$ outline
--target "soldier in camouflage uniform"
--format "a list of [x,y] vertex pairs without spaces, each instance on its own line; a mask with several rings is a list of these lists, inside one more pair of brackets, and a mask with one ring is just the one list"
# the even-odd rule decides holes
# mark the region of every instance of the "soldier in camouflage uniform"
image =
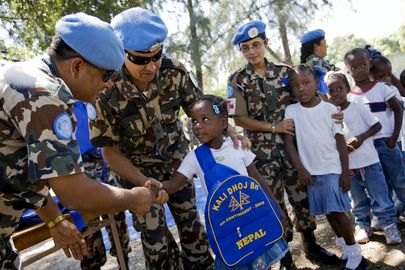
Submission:
[[[113,81],[113,87],[104,91],[99,95],[96,106],[99,112],[96,121],[91,122],[92,144],[103,148],[103,153],[111,169],[120,176],[120,185],[127,188],[144,184],[142,178],[151,177],[160,181],[169,179],[189,150],[179,117],[179,111],[181,106],[188,115],[190,106],[202,93],[190,77],[189,73],[181,63],[163,55],[162,43],[167,35],[167,29],[160,17],[145,9],[134,8],[125,11],[114,17],[111,23],[116,33],[122,40],[127,53],[125,64]],[[207,238],[197,210],[194,188],[194,184],[191,180],[182,189],[170,196],[168,204],[178,228],[181,247],[181,252],[167,226],[163,206],[153,205],[151,212],[145,215],[133,215],[135,228],[140,231],[147,269],[165,270],[192,269],[209,269],[213,261],[208,248]]]
[[[96,116],[96,110],[93,104],[83,102],[79,100],[75,102],[74,109],[74,114],[77,120],[76,136],[78,141],[83,162],[84,170],[87,176],[101,183],[113,184],[113,175],[109,173],[109,169],[106,164],[102,156],[101,149],[92,146],[90,142],[89,131],[89,119],[94,120]],[[99,230],[85,238],[88,248],[88,254],[81,262],[81,269],[100,269],[100,267],[104,265],[107,260],[105,248],[101,231]],[[115,221],[120,239],[124,257],[128,270],[128,255],[131,250],[129,246],[129,236],[127,228],[125,213],[124,212],[114,213]],[[111,247],[110,254],[117,257],[116,248],[112,236],[111,230],[109,226],[106,227],[111,243]],[[87,227],[83,228],[83,233],[86,233]],[[98,216],[95,221],[99,220]],[[107,218],[107,216],[103,216],[103,218]]]
[[338,71],[339,69],[332,64],[328,62],[325,58],[327,54],[327,45],[325,37],[325,32],[320,29],[310,31],[304,34],[301,38],[301,63],[306,63],[313,67],[317,66],[323,68],[326,72],[331,71]]
[[[227,90],[229,102],[235,111],[234,116],[235,123],[244,128],[248,138],[252,141],[252,150],[256,155],[255,165],[259,172],[264,176],[285,213],[287,217],[288,215],[284,201],[284,191],[286,191],[295,215],[295,227],[301,233],[307,257],[319,259],[326,263],[338,263],[339,259],[333,254],[320,247],[317,243],[313,233],[316,227],[315,218],[310,215],[306,191],[297,186],[298,174],[289,159],[284,148],[284,133],[294,135],[294,124],[288,120],[283,120],[286,106],[292,102],[290,89],[283,84],[282,79],[287,73],[289,66],[271,63],[264,57],[267,40],[265,33],[265,23],[258,21],[253,21],[243,25],[239,28],[232,41],[233,45],[237,45],[248,62],[246,66],[233,73],[229,78],[229,84]],[[288,217],[288,225],[285,229],[285,236],[287,240],[292,241],[293,229],[291,221]]]
[[[165,192],[159,191],[156,198],[151,186],[158,188],[161,184],[152,179],[143,187],[126,190],[100,184],[83,174],[83,164],[75,134],[76,120],[72,111],[75,98],[93,102],[100,89],[111,86],[110,76],[112,72],[106,71],[118,69],[123,63],[124,54],[122,43],[117,38],[108,24],[94,17],[81,13],[64,16],[56,25],[56,35],[50,48],[48,54],[29,62],[8,64],[0,70],[0,231],[0,269],[19,269],[18,257],[9,240],[25,209],[35,209],[39,216],[47,223],[56,244],[73,253],[76,258],[81,259],[86,253],[86,246],[75,226],[65,220],[51,198],[48,187],[52,188],[63,204],[71,209],[98,214],[115,212],[130,209],[141,214],[147,212],[153,202],[165,202]],[[101,59],[97,54],[104,55]]]

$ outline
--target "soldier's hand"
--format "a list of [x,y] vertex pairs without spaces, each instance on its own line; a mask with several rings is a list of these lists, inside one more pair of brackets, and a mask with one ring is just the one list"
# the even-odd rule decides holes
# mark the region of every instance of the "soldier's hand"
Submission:
[[[155,196],[151,188],[147,187],[135,187],[130,190],[133,194],[134,201],[132,206],[130,206],[130,210],[137,214],[143,215],[149,212],[152,205],[154,201]],[[149,180],[144,184],[146,185],[150,185]]]
[[64,252],[66,256],[70,258],[72,256],[78,260],[83,260],[83,257],[88,255],[88,251],[86,242],[79,231],[76,226],[67,220],[63,220],[50,229],[50,233],[56,246],[62,247]]
[[[153,198],[154,203],[163,204],[167,202],[169,198],[169,197],[168,193],[164,190],[161,188],[163,188],[163,184],[160,182],[156,180],[151,178],[151,179],[146,181],[144,187],[149,188],[154,195],[154,200]],[[152,181],[149,181],[151,180],[155,180],[154,185],[152,185]]]
[[285,119],[285,120],[278,122],[275,127],[275,133],[283,133],[288,134],[294,136],[295,134],[295,128],[294,123],[292,119]]

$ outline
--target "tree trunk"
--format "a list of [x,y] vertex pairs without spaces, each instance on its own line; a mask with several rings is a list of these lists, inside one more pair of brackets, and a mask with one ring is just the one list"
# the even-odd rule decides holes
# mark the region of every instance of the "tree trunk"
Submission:
[[199,86],[203,89],[203,81],[202,62],[201,58],[202,58],[200,41],[197,32],[197,26],[196,17],[194,12],[193,1],[191,0],[187,0],[187,4],[186,6],[189,14],[190,24],[190,31],[191,37],[190,41],[191,49],[191,58],[196,70],[196,76],[199,82]]
[[284,63],[291,65],[293,64],[291,54],[289,47],[288,38],[287,33],[286,20],[285,14],[283,14],[283,5],[282,1],[278,1],[277,4],[277,16],[279,28],[279,32],[282,42],[284,53]]

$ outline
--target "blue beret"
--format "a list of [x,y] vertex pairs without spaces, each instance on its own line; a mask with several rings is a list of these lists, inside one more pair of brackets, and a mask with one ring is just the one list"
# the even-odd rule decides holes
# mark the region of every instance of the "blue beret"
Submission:
[[316,39],[323,38],[325,37],[325,32],[321,29],[315,29],[317,30],[310,31],[306,33],[302,36],[300,40],[301,44],[303,44],[312,41]]
[[242,42],[248,41],[249,40],[255,38],[261,34],[265,33],[266,24],[261,21],[251,21],[239,27],[234,35],[232,39],[232,45],[236,45]]
[[123,66],[125,54],[122,42],[115,35],[112,28],[108,23],[104,22],[97,18],[81,12],[69,15],[63,17],[57,22],[55,27],[56,31],[67,44],[89,62],[100,68],[108,70],[117,70]]
[[148,10],[137,7],[122,11],[112,19],[111,24],[117,36],[122,40],[125,49],[143,52],[152,52],[160,49],[168,34],[168,30],[165,24],[161,18]]

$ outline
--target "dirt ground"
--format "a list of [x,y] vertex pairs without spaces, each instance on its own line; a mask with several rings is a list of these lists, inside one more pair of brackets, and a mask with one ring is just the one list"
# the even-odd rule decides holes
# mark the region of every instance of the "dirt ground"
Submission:
[[[383,232],[375,232],[369,243],[361,246],[364,255],[369,262],[370,269],[398,269],[405,270],[405,242],[397,245],[389,246],[385,245],[385,240]],[[25,269],[29,270],[58,269],[80,269],[80,265],[77,261],[65,257],[62,251],[58,251],[27,267]],[[295,233],[293,242],[290,245],[295,262],[299,269],[340,269],[337,267],[332,267],[324,265],[312,263],[305,258],[302,251],[303,248],[300,235]],[[330,228],[325,218],[319,218],[316,233],[318,241],[321,245],[329,250],[335,252],[339,257],[342,251],[335,245],[333,233]],[[129,262],[131,270],[143,270],[145,269],[141,244],[139,239],[130,242],[132,249]],[[108,260],[105,266],[101,267],[104,270],[118,269],[117,262],[115,258],[108,255]],[[34,249],[43,248],[47,245],[52,245],[52,242],[48,241],[37,246],[29,251],[22,254],[22,259],[27,258]],[[405,241],[405,224],[399,225],[404,241]],[[172,232],[177,236],[177,232],[175,228],[171,228]],[[278,269],[276,266],[272,269]]]

